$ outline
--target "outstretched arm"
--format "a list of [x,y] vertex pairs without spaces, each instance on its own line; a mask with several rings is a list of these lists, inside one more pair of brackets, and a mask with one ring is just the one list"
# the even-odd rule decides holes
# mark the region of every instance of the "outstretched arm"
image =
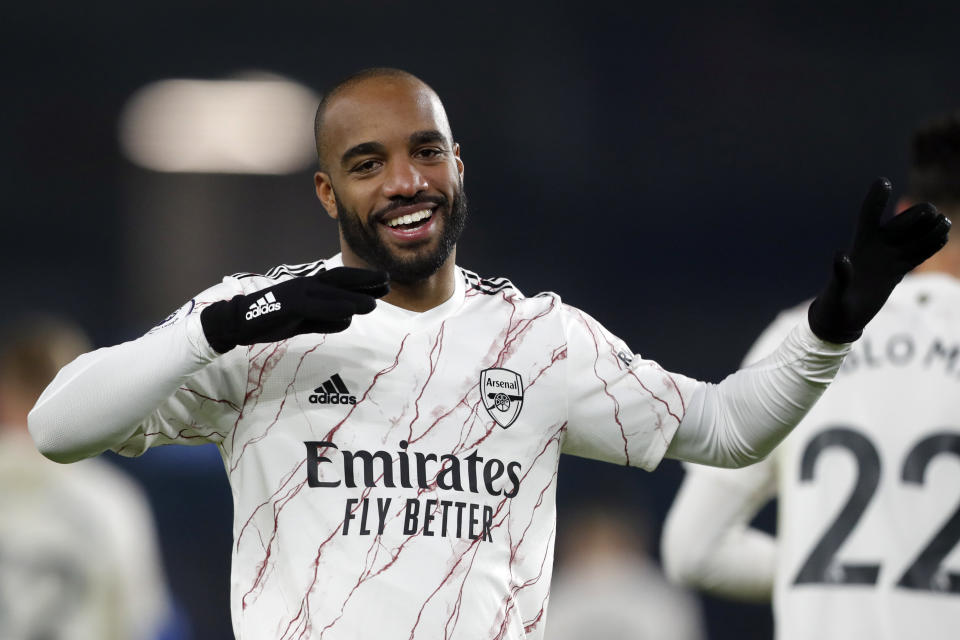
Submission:
[[[39,450],[54,461],[69,462],[99,454],[124,442],[188,380],[236,346],[278,341],[306,333],[333,333],[346,329],[353,315],[373,311],[376,297],[384,295],[388,289],[386,273],[341,267],[310,276],[290,279],[269,288],[219,301],[234,290],[218,286],[206,293],[212,303],[181,321],[151,332],[136,340],[83,355],[60,371],[29,414],[29,429]],[[227,383],[210,371],[211,393],[219,393]]]
[[766,457],[799,422],[813,406],[836,375],[851,345],[829,343],[819,339],[804,322],[795,327],[774,352],[759,362],[736,371],[718,384],[701,383],[691,398],[685,414],[666,452],[666,457],[717,467],[736,468],[752,464]]
[[40,397],[28,417],[30,432],[39,451],[55,462],[68,463],[96,455],[127,440],[141,422],[172,395],[189,377],[213,361],[218,355],[206,342],[197,316],[189,316],[186,320],[150,333],[136,340],[82,355],[62,369]]

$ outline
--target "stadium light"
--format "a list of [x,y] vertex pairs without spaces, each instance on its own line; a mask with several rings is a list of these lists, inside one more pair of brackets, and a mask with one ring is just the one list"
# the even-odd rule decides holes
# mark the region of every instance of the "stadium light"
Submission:
[[319,96],[303,85],[272,74],[258,74],[222,80],[169,79],[151,83],[134,93],[123,108],[119,128],[120,145],[124,153],[133,163],[155,171],[168,172],[266,174],[274,175],[291,173],[306,169],[314,160],[312,122]]

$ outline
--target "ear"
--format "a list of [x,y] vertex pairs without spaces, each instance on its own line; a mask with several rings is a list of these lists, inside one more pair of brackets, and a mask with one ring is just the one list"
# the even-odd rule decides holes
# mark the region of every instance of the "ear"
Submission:
[[319,171],[315,173],[314,179],[316,195],[329,216],[334,219],[338,219],[338,210],[330,176],[323,172]]
[[461,158],[461,151],[459,143],[454,143],[453,148],[453,153],[458,172],[462,183],[464,176],[464,164]]

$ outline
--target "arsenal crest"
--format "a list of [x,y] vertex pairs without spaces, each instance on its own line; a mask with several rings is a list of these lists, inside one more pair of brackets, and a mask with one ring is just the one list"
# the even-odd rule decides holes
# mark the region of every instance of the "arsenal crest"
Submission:
[[523,404],[523,386],[521,376],[516,372],[502,368],[490,368],[482,371],[480,381],[483,404],[490,417],[505,430],[517,419]]

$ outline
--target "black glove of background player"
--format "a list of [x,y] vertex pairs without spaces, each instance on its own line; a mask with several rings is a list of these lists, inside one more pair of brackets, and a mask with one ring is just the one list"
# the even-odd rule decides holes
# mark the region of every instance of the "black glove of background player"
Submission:
[[880,309],[905,274],[938,251],[947,241],[950,221],[930,203],[916,204],[881,225],[880,220],[891,194],[892,185],[886,178],[879,178],[872,185],[864,201],[850,249],[845,252],[838,252],[834,259],[832,274],[823,290],[812,303],[808,312],[809,323],[814,333],[823,340],[836,343],[848,343],[859,338],[865,326]]
[[375,299],[389,292],[388,276],[385,272],[347,267],[338,267],[312,276],[293,278],[271,287],[246,295],[238,295],[229,300],[215,302],[201,311],[201,324],[207,340],[213,349],[222,354],[237,346],[278,341],[306,333],[333,333],[345,330],[350,324],[353,315],[369,313],[375,308]]

